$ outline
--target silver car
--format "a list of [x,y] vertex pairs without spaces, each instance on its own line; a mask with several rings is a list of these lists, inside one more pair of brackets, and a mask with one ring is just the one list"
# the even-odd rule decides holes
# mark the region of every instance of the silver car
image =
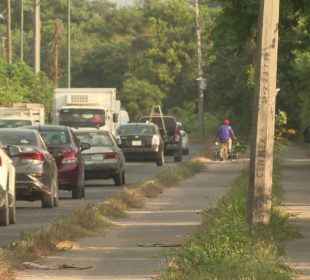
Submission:
[[30,129],[10,128],[0,129],[0,140],[13,162],[16,172],[16,199],[30,201],[41,200],[43,208],[51,208],[58,205],[59,198],[58,189],[58,176],[57,167],[53,156],[49,153],[45,144],[38,131]]
[[118,146],[113,135],[110,132],[101,130],[88,130],[82,129],[84,130],[76,130],[75,133],[80,142],[90,143],[90,149],[86,150],[82,152],[84,158],[85,166],[85,180],[96,179],[113,179],[116,186],[120,186],[125,184],[125,159],[124,155],[122,151]]

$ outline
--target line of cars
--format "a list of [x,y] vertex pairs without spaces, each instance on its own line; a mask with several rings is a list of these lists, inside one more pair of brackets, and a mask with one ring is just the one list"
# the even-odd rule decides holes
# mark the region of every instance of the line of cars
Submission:
[[162,136],[161,128],[153,122],[144,122],[142,118],[139,123],[129,123],[120,126],[116,133],[116,137],[107,131],[91,128],[73,129],[67,126],[55,125],[34,125],[17,128],[0,128],[0,142],[2,146],[0,150],[0,225],[7,225],[15,222],[15,199],[31,201],[41,200],[42,208],[50,208],[57,207],[59,203],[59,189],[71,191],[73,199],[79,199],[85,196],[85,180],[94,179],[113,179],[116,186],[121,186],[126,183],[125,168],[125,161],[154,161],[157,166],[163,166],[165,161],[164,155],[172,152],[176,161],[181,161],[180,154],[186,153],[186,148],[183,144],[183,134],[176,122],[174,126],[174,134],[170,140],[166,139]]

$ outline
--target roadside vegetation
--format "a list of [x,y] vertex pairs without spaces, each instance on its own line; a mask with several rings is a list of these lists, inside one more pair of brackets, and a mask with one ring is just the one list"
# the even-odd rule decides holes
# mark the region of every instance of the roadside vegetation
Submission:
[[175,185],[183,179],[188,178],[199,172],[205,167],[203,162],[194,159],[193,161],[185,162],[175,167],[162,172],[158,174],[151,180],[125,188],[115,196],[105,201],[77,208],[71,213],[48,225],[44,226],[39,230],[25,233],[17,242],[12,243],[3,249],[0,255],[0,279],[10,280],[15,279],[13,271],[17,268],[21,268],[23,263],[29,261],[34,261],[64,249],[63,244],[68,244],[64,246],[70,246],[75,239],[87,236],[92,236],[96,235],[106,227],[111,225],[114,220],[126,217],[126,211],[132,208],[139,208],[143,206],[146,199],[154,197],[168,188]]
[[[169,265],[167,271],[162,272],[157,280],[185,280],[189,279],[202,280],[263,280],[267,279],[280,280],[286,280],[293,279],[294,271],[285,264],[282,247],[286,241],[299,237],[298,230],[289,224],[288,220],[291,216],[281,209],[282,191],[279,181],[280,176],[279,163],[278,157],[276,157],[274,169],[273,188],[273,202],[271,220],[269,226],[259,225],[254,226],[250,229],[245,221],[246,209],[246,196],[248,184],[248,169],[235,181],[231,190],[220,202],[217,208],[206,211],[204,213],[205,218],[203,223],[196,232],[192,236],[185,247],[178,250],[168,257],[168,261]],[[276,151],[278,152],[282,149],[282,145],[276,144]]]

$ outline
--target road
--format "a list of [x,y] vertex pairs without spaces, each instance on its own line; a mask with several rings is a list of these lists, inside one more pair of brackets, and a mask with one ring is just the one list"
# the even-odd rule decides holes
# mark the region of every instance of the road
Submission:
[[[21,201],[17,201],[17,211],[16,224],[5,227],[0,227],[0,247],[7,245],[11,242],[17,241],[20,237],[21,233],[40,228],[42,225],[47,224],[69,212],[76,207],[95,202],[99,200],[104,200],[120,191],[123,188],[115,186],[112,180],[92,180],[87,182],[86,193],[86,197],[79,200],[71,198],[71,192],[65,191],[60,191],[60,200],[59,207],[51,209],[42,209],[40,201],[33,202]],[[165,157],[165,165],[162,167],[158,167],[153,163],[126,163],[126,183],[129,185],[151,178],[157,173],[163,170],[177,165],[178,164],[173,162],[173,157]],[[183,160],[188,160],[197,155],[201,145],[192,145],[190,155],[184,156]]]

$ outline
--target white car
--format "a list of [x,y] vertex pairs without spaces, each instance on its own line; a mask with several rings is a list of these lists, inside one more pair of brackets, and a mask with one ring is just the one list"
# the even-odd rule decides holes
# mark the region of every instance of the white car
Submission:
[[6,226],[10,223],[14,225],[16,216],[15,199],[15,169],[10,158],[9,158],[0,145],[0,226]]

